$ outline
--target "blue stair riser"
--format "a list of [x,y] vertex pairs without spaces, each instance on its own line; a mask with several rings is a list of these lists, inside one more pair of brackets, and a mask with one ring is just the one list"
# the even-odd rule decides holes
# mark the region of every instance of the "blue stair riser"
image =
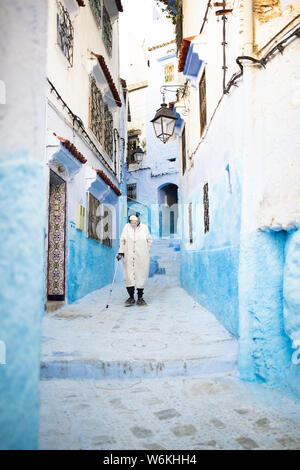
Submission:
[[82,361],[78,360],[70,361],[49,361],[41,363],[40,379],[44,379],[93,379],[97,380],[106,379],[137,378],[150,378],[180,376],[196,376],[220,374],[237,371],[237,362],[236,355],[222,359],[207,358],[196,360],[156,362],[122,362]]

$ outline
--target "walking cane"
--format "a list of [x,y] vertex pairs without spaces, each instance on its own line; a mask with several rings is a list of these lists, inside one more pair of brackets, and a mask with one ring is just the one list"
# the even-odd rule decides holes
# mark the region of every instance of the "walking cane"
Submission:
[[[106,306],[106,310],[109,306],[109,302],[113,287],[117,271],[119,262],[119,258],[117,261],[117,263],[115,269],[114,275],[111,287],[109,292],[108,301]],[[105,310],[104,308],[103,310]]]

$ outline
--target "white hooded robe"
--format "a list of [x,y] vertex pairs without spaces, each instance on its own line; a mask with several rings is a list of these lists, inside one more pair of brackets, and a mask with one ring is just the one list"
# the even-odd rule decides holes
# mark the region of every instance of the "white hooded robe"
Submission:
[[134,286],[137,288],[143,288],[149,273],[149,266],[150,258],[149,253],[152,242],[152,239],[148,227],[144,224],[140,223],[137,227],[133,228],[128,222],[122,232],[120,240],[120,247],[118,253],[124,254],[123,271],[123,276],[126,287]]

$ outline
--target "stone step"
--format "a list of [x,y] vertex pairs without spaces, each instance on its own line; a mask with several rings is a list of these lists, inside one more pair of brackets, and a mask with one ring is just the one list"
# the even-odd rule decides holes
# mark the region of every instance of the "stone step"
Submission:
[[104,379],[137,378],[152,378],[194,376],[202,376],[222,374],[237,371],[237,357],[235,351],[231,356],[214,358],[201,357],[193,359],[169,361],[102,361],[93,359],[87,360],[65,360],[41,361],[40,379],[52,379],[56,378],[64,379],[68,378],[79,379],[93,379],[97,380]]

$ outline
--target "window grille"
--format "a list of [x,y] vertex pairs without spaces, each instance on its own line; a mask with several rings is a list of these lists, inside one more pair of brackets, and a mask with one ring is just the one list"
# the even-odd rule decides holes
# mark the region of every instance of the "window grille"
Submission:
[[182,146],[182,173],[184,176],[184,174],[186,170],[186,140],[185,127],[182,133],[182,138],[181,142]]
[[109,14],[106,9],[104,5],[103,8],[103,24],[102,33],[103,41],[109,55],[113,54],[112,53],[112,28]]
[[189,243],[192,244],[193,242],[193,234],[192,217],[192,203],[189,203],[188,210],[189,229]]
[[127,187],[127,196],[128,198],[136,200],[137,194],[137,185],[135,184],[128,184]]
[[174,81],[174,64],[169,64],[164,67],[165,80],[165,84],[166,83]]
[[73,66],[73,39],[74,35],[73,32],[73,28],[68,11],[60,2],[57,2],[58,11],[57,16],[57,41],[62,51],[66,57],[70,65]]
[[206,83],[205,70],[200,81],[199,86],[199,90],[200,110],[200,135],[201,137],[203,133],[207,123],[206,108]]
[[136,149],[139,145],[139,139],[138,135],[130,135],[132,136],[128,136],[128,164],[133,163],[135,162],[134,157],[134,153]]
[[113,118],[112,114],[109,110],[109,109],[106,103],[104,106],[104,144],[103,146],[106,152],[111,159],[113,159]]
[[112,247],[112,212],[106,206],[102,204],[89,192],[89,203],[88,226],[88,237],[93,239],[107,246]]
[[89,202],[88,223],[88,237],[97,241],[100,241],[99,227],[98,227],[100,220],[100,203],[90,192],[89,195]]
[[204,213],[204,233],[207,233],[209,230],[209,206],[208,187],[208,183],[206,183],[203,188],[203,195]]
[[112,247],[112,212],[104,205],[102,205],[102,212],[100,220],[101,234],[101,243],[109,247]]
[[91,76],[90,79],[90,92],[89,115],[89,126],[98,141],[102,144],[103,132],[103,123],[104,119],[103,110],[103,102],[102,95],[96,84],[95,78]]
[[101,17],[102,19],[101,10],[101,0],[89,0],[90,5],[92,9],[98,27],[101,27]]

